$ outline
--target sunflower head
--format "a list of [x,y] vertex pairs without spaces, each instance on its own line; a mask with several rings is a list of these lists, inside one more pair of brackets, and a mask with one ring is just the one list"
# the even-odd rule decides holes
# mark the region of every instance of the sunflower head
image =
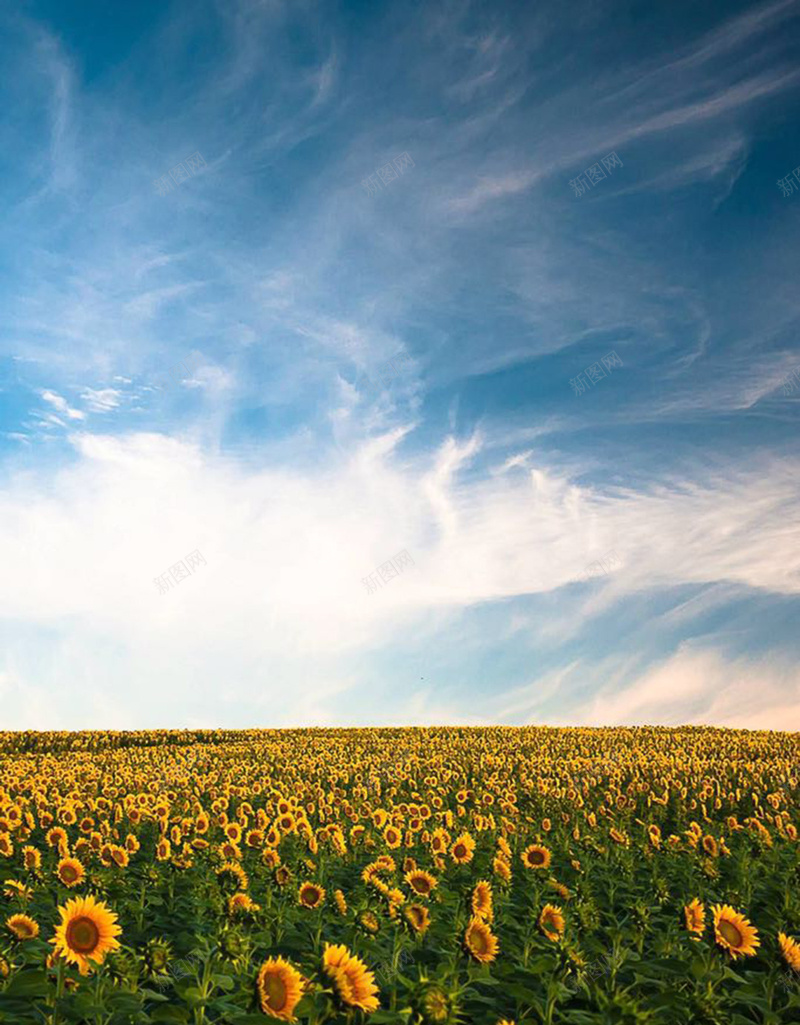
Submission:
[[453,1025],[458,1019],[458,1009],[453,996],[436,983],[424,983],[415,996],[414,1001],[415,1006],[425,1025]]
[[437,879],[432,875],[426,871],[415,868],[406,872],[404,879],[417,896],[428,897],[437,885]]
[[294,1014],[295,1009],[302,998],[305,981],[301,973],[282,957],[267,959],[262,965],[257,975],[256,986],[261,1008],[264,1013],[282,1021],[294,1022],[298,1019]]
[[376,915],[372,911],[366,910],[359,914],[358,919],[360,925],[365,931],[373,935],[379,931],[380,924]]
[[39,925],[35,920],[24,914],[16,914],[9,917],[6,921],[6,926],[11,933],[19,940],[23,941],[37,937],[39,933]]
[[374,975],[358,957],[351,954],[344,945],[335,946],[326,943],[323,959],[323,970],[331,978],[333,986],[341,1004],[348,1008],[359,1008],[369,1014],[379,1008],[378,995],[378,988],[374,980]]
[[452,845],[450,851],[451,856],[454,862],[458,864],[466,864],[472,860],[476,846],[475,841],[468,832],[462,832],[456,839]]
[[542,845],[536,844],[531,844],[522,851],[521,858],[524,866],[529,869],[544,869],[548,868],[551,862],[552,855],[548,848]]
[[471,897],[471,905],[473,914],[483,920],[491,922],[493,918],[493,896],[491,884],[488,881],[480,880],[476,884]]
[[690,933],[701,935],[705,926],[705,908],[698,898],[694,898],[689,904],[684,907],[684,912],[686,928]]
[[756,949],[760,944],[757,931],[745,917],[727,905],[718,906],[714,905],[712,909],[716,942],[735,959],[741,956],[752,956],[756,954]]
[[430,916],[428,910],[424,905],[418,904],[412,904],[404,909],[404,916],[415,932],[421,935],[425,933],[430,924]]
[[85,876],[85,869],[81,861],[76,858],[70,857],[60,859],[56,869],[56,873],[60,881],[66,886],[70,888],[74,887],[80,884]]
[[298,891],[298,903],[305,908],[313,909],[319,907],[324,901],[326,894],[326,890],[317,884],[308,881],[301,884]]
[[791,937],[779,931],[778,936],[778,941],[782,956],[787,964],[795,971],[800,972],[800,944]]
[[499,947],[499,943],[489,927],[483,920],[474,916],[470,921],[465,932],[464,941],[467,950],[473,958],[481,963],[488,963],[495,960]]
[[62,919],[51,942],[55,945],[55,952],[77,966],[82,975],[88,974],[91,962],[100,965],[108,953],[119,948],[120,944],[116,937],[122,932],[117,923],[117,916],[104,904],[91,896],[69,900],[66,905],[58,908]]
[[144,961],[148,972],[153,978],[168,975],[168,967],[173,957],[173,951],[170,942],[160,936],[147,941],[144,951]]
[[549,940],[556,941],[563,935],[565,928],[565,922],[561,909],[548,903],[544,905],[539,917],[538,923],[543,933]]

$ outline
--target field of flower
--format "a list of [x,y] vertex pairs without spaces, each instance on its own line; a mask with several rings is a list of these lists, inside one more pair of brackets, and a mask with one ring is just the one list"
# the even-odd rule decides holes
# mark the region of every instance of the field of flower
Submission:
[[0,948],[0,1022],[111,1025],[148,1022],[243,1025],[273,1021],[403,1023],[676,1023],[800,1023],[800,906],[798,860],[800,735],[708,729],[427,728],[410,730],[162,731],[131,733],[0,733],[0,898],[4,902]]

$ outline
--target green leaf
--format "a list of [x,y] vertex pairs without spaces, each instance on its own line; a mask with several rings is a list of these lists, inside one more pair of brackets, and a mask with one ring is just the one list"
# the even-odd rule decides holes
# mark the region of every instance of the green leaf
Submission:
[[52,990],[45,971],[38,971],[23,971],[13,976],[1,994],[3,997],[26,998],[40,996],[47,996]]

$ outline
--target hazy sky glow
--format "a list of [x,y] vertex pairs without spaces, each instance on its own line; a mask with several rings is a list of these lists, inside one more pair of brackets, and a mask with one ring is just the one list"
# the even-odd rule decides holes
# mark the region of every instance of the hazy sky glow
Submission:
[[[800,729],[800,390],[785,383],[800,363],[800,167],[792,195],[777,185],[800,165],[800,5],[795,0],[753,5],[542,3],[316,3],[294,0],[103,3],[98,0],[30,0],[0,14],[0,309],[0,728],[41,728],[447,723],[690,723]],[[403,550],[414,562],[371,593],[363,580]],[[167,591],[154,581],[194,551],[205,561]],[[606,176],[576,195],[569,182],[613,153]],[[605,377],[576,388],[569,382],[613,352]],[[404,358],[391,378],[382,369],[397,354]]]

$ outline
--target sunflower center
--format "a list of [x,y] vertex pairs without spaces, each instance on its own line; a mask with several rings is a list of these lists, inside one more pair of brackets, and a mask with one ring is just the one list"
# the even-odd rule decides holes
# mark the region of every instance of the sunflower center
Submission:
[[544,856],[540,851],[536,851],[529,854],[529,859],[532,864],[537,865],[542,864],[544,860]]
[[414,887],[418,893],[423,894],[428,893],[430,888],[428,881],[424,878],[418,878],[414,880]]
[[73,865],[65,865],[62,869],[62,879],[67,882],[73,882],[77,877],[77,872]]
[[79,953],[88,953],[93,951],[99,943],[100,934],[96,924],[91,918],[83,916],[73,920],[68,926],[66,936],[67,942],[70,949]]
[[482,954],[488,950],[488,943],[487,938],[482,931],[477,930],[473,930],[470,937],[472,946],[475,949],[477,953]]
[[728,921],[722,921],[718,922],[718,927],[719,931],[726,941],[733,947],[739,947],[742,942],[742,935],[735,925]]
[[456,857],[460,858],[466,856],[466,847],[462,844],[457,844],[454,853]]
[[285,1007],[287,1000],[287,988],[282,978],[277,974],[269,974],[264,981],[264,985],[267,995],[267,1002],[271,1010],[276,1011],[281,1011]]

